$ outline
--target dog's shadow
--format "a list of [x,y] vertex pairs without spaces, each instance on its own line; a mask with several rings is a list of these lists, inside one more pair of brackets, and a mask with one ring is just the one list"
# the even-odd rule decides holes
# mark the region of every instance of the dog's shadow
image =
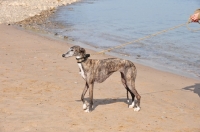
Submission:
[[[93,110],[98,106],[102,105],[106,105],[115,103],[122,102],[128,105],[127,100],[126,98],[118,98],[114,99],[110,98],[107,98],[103,99],[93,99]],[[89,98],[85,98],[85,101],[89,102]],[[80,100],[75,100],[78,101],[82,101]],[[130,99],[129,101],[131,101]]]
[[188,86],[182,89],[192,91],[197,94],[198,94],[199,98],[200,96],[200,83],[197,83],[191,86]]

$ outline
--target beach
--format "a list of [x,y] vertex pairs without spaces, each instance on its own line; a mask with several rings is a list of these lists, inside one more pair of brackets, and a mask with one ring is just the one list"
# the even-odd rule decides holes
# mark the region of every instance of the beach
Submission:
[[[130,132],[134,131],[145,132],[200,132],[200,81],[195,79],[186,77],[171,73],[158,70],[150,67],[135,63],[137,69],[136,88],[141,97],[141,109],[138,113],[129,108],[126,99],[126,91],[121,83],[120,73],[115,73],[103,83],[99,84],[95,83],[94,88],[94,108],[92,112],[86,113],[82,110],[81,94],[84,87],[85,83],[79,73],[79,69],[75,57],[67,58],[62,58],[62,54],[66,52],[72,44],[45,36],[10,25],[0,24],[0,53],[1,57],[0,74],[0,132],[56,132],[54,131],[62,132],[71,132],[84,131],[91,132],[114,131]],[[112,57],[107,55],[94,55],[89,58],[98,59],[102,59]],[[96,52],[86,48],[86,53],[93,54]],[[85,97],[88,101],[88,92]]]

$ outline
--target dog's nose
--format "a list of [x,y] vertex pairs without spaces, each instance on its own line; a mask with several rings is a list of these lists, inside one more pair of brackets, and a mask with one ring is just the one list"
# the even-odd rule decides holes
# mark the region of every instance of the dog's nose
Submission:
[[62,57],[65,57],[65,54],[62,54]]

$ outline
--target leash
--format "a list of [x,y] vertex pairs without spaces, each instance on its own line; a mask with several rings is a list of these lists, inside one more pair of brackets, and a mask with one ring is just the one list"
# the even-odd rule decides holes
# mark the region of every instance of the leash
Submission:
[[[178,28],[183,26],[187,26],[188,30],[195,32],[200,30],[200,29],[196,30],[190,29],[188,25],[190,24],[188,23],[192,23],[188,20],[188,22],[183,24],[178,25],[171,28],[160,31],[153,34],[151,34],[147,36],[137,39],[136,40],[121,44],[107,49],[101,51],[94,54],[92,55],[96,55],[105,54],[107,52],[109,52],[115,49],[117,49],[127,46],[127,45],[142,41],[143,40],[153,37],[154,37],[156,36],[164,33]],[[199,21],[198,23],[200,24]]]

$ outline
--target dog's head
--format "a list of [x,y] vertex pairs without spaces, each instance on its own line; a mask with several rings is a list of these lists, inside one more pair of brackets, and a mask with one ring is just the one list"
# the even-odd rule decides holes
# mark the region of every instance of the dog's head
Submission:
[[62,57],[67,57],[65,58],[73,56],[79,57],[83,57],[86,53],[85,49],[80,47],[81,46],[73,46],[70,48],[69,49],[67,52],[68,53],[63,54]]

